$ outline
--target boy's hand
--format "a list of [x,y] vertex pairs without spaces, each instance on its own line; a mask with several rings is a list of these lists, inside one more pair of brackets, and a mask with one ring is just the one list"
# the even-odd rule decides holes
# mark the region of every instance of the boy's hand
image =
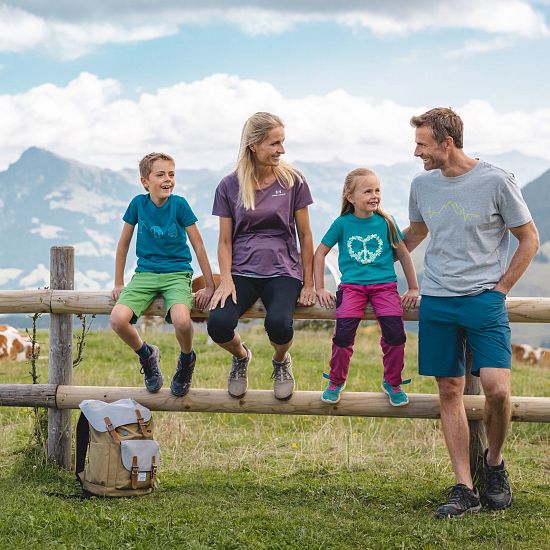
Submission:
[[317,290],[316,294],[317,294],[318,299],[321,306],[327,308],[334,308],[336,303],[336,298],[334,295],[324,288]]
[[307,306],[311,306],[315,305],[316,301],[316,294],[314,289],[312,286],[310,287],[303,286],[300,293],[297,303],[298,305]]
[[406,310],[415,308],[417,305],[419,297],[419,289],[409,289],[401,298],[401,302],[404,310]]
[[207,287],[200,289],[195,293],[194,298],[194,306],[196,309],[203,310],[207,309],[209,303],[215,290],[215,286],[210,286],[212,287]]
[[123,289],[124,289],[124,285],[115,285],[111,293],[111,296],[113,300],[117,301]]
[[223,308],[228,297],[230,296],[234,304],[237,304],[237,299],[235,286],[231,278],[230,282],[222,280],[220,284],[215,291],[212,297],[210,305],[210,311],[216,308],[219,303],[221,308]]

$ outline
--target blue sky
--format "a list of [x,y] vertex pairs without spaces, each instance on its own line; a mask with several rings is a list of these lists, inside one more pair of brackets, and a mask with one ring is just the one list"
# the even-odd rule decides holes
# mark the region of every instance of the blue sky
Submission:
[[550,159],[550,0],[452,1],[350,0],[332,1],[282,0],[276,4],[264,1],[166,0],[75,1],[8,0],[0,9],[0,169],[13,162],[24,149],[34,144],[82,161],[118,169],[135,165],[135,159],[153,148],[175,153],[188,167],[219,168],[234,160],[243,121],[256,110],[270,110],[282,116],[287,125],[287,152],[289,159],[320,162],[334,159],[372,164],[400,162],[411,158],[413,133],[408,124],[410,116],[434,106],[453,106],[466,122],[466,149],[498,154],[512,150]]

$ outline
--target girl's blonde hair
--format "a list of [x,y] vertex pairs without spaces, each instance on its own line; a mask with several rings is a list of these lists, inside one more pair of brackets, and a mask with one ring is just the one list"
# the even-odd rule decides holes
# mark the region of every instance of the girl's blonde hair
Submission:
[[[237,165],[237,173],[239,184],[239,202],[247,209],[254,210],[256,185],[255,170],[255,158],[251,147],[264,141],[269,131],[279,127],[284,128],[284,124],[278,116],[265,112],[257,112],[245,122],[242,132]],[[303,178],[298,170],[281,160],[278,165],[272,168],[276,179],[288,189],[292,188],[296,181],[302,182]]]
[[[348,200],[348,196],[354,192],[359,178],[371,176],[379,179],[375,172],[367,168],[357,168],[348,173],[345,179],[342,195],[341,215],[343,215],[354,212],[354,205]],[[391,245],[395,249],[398,245],[400,240],[396,225],[393,219],[388,213],[383,210],[379,204],[376,212],[386,220],[388,227],[388,238]]]

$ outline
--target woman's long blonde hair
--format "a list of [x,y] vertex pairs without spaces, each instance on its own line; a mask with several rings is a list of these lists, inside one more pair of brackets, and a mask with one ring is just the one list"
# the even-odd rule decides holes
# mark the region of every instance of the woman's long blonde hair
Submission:
[[[359,178],[371,176],[379,179],[375,172],[367,168],[357,168],[348,173],[345,179],[342,196],[341,216],[350,213],[354,213],[354,205],[348,200],[348,196],[354,192]],[[398,245],[400,240],[396,225],[392,217],[382,209],[379,202],[376,212],[386,220],[388,227],[388,238],[391,245],[395,249]]]
[[[247,209],[254,210],[256,185],[255,172],[255,158],[251,147],[264,141],[269,131],[279,127],[284,128],[284,124],[279,117],[267,112],[257,112],[245,122],[242,132],[237,165],[237,173],[239,184],[239,202]],[[273,172],[277,180],[289,190],[296,181],[300,182],[304,179],[298,170],[281,160],[278,166],[273,166]]]

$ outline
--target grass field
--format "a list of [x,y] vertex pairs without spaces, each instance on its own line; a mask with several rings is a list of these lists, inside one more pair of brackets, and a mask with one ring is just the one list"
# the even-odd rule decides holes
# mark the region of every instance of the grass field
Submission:
[[[548,424],[514,424],[505,450],[514,492],[514,507],[499,513],[486,512],[452,521],[433,519],[434,508],[445,499],[453,477],[437,421],[425,420],[350,418],[235,414],[155,413],[156,437],[162,447],[161,486],[152,496],[136,499],[82,499],[73,474],[48,465],[32,442],[33,412],[27,409],[0,408],[0,549],[81,548],[192,548],[330,548],[501,549],[550,549],[550,430]],[[84,361],[75,370],[75,384],[116,385],[142,385],[135,355],[109,332],[89,333]],[[293,355],[299,390],[322,390],[321,374],[330,354],[330,331],[298,330]],[[379,391],[381,368],[378,335],[370,326],[359,333],[346,391]],[[228,357],[201,333],[196,336],[198,359],[194,387],[225,387],[228,370]],[[246,341],[255,351],[250,371],[250,388],[270,388],[270,349],[262,327],[246,325],[242,330]],[[515,365],[512,390],[515,395],[550,396],[550,369]],[[416,338],[409,336],[406,375],[413,378],[410,392],[435,392],[434,381],[416,375]],[[163,371],[168,384],[178,355],[174,336],[162,332],[150,338],[161,347]],[[0,363],[0,383],[30,382],[29,364]],[[47,333],[40,334],[43,359],[39,360],[40,383],[47,380]]]

